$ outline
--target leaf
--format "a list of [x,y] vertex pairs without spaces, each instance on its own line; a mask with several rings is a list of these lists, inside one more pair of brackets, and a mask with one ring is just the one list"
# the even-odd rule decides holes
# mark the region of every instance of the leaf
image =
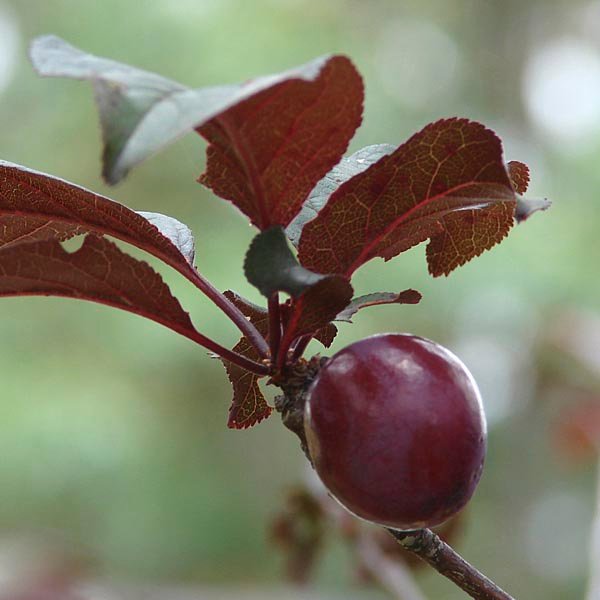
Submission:
[[333,323],[329,323],[317,331],[314,335],[315,339],[319,341],[324,347],[329,348],[337,335],[338,331],[337,327]]
[[[447,275],[452,271],[501,241],[505,238],[513,224],[515,209],[515,203],[511,200],[506,200],[491,205],[484,209],[480,206],[463,212],[459,211],[449,214],[444,218],[443,225],[436,231],[432,228],[431,239],[426,251],[429,272],[434,276]],[[398,254],[395,250],[393,255]]]
[[348,306],[336,316],[335,320],[338,321],[352,322],[352,318],[360,309],[372,306],[388,304],[418,304],[423,296],[417,291],[410,288],[399,293],[391,292],[378,292],[365,295],[354,298]]
[[299,243],[302,230],[306,223],[314,219],[325,205],[330,197],[340,185],[363,171],[384,156],[392,153],[396,148],[388,143],[368,146],[359,150],[351,156],[343,158],[314,188],[298,214],[286,229],[286,234],[292,243],[297,247]]
[[530,180],[530,170],[526,164],[518,161],[510,161],[507,166],[512,185],[518,194],[515,215],[516,223],[521,223],[528,219],[534,213],[540,211],[545,211],[551,206],[551,202],[546,199],[528,199],[521,196],[527,191]]
[[123,178],[131,167],[184,133],[193,128],[193,123],[182,129],[181,112],[189,91],[183,85],[149,72],[83,52],[56,36],[47,35],[36,38],[31,44],[30,53],[32,63],[39,75],[53,77],[65,77],[91,81],[99,112],[104,141],[103,164],[103,175],[107,182],[114,184]]
[[268,299],[274,292],[283,291],[296,298],[307,289],[322,280],[324,276],[310,271],[301,266],[297,261],[289,247],[283,229],[279,227],[274,227],[256,235],[252,241],[246,256],[244,264],[244,272],[249,282],[256,287]]
[[527,190],[530,180],[530,171],[528,167],[525,163],[518,161],[510,161],[507,166],[510,179],[515,191],[519,194],[524,194]]
[[347,279],[341,276],[333,275],[324,278],[309,288],[297,298],[293,299],[290,308],[284,314],[284,332],[281,344],[286,349],[295,339],[308,334],[318,334],[318,338],[327,348],[332,342],[338,329],[327,328],[336,315],[349,304],[352,298],[353,290]]
[[546,199],[532,199],[517,197],[517,202],[515,216],[517,222],[521,223],[527,220],[535,212],[548,210],[552,203]]
[[[235,429],[244,429],[254,425],[270,416],[272,409],[267,403],[258,383],[260,377],[228,361],[222,360],[234,390],[234,395],[229,412],[228,427]],[[268,314],[265,308],[257,306],[231,291],[227,291],[223,294],[231,301],[244,313],[263,336],[268,340]],[[242,337],[232,350],[254,360],[260,360],[258,353],[245,337]]]
[[65,241],[74,236],[86,233],[86,228],[67,223],[55,221],[50,221],[46,218],[30,217],[24,217],[0,213],[0,249],[8,248],[23,243],[33,242],[47,240]]
[[[104,138],[103,175],[107,182],[114,184],[123,179],[131,168],[190,131],[208,125],[201,133],[212,143],[206,182],[217,190],[223,189],[216,171],[222,157],[217,149],[235,148],[235,168],[247,168],[264,200],[282,204],[274,213],[279,218],[292,219],[295,202],[298,209],[310,189],[340,158],[361,119],[363,91],[361,78],[346,57],[325,57],[280,74],[256,78],[241,84],[192,89],[158,75],[83,52],[55,36],[43,36],[35,40],[31,47],[32,64],[41,75],[89,80],[93,86]],[[264,166],[265,172],[258,173],[254,167]],[[252,153],[239,159],[239,151]],[[224,123],[230,134],[220,132]],[[234,143],[229,140],[229,134],[235,137]],[[270,106],[260,104],[267,99]],[[260,210],[272,208],[265,204]]]
[[279,227],[274,227],[258,234],[252,241],[244,263],[244,271],[249,282],[268,298],[277,291],[284,291],[292,296],[292,300],[282,306],[282,318],[284,330],[281,346],[287,348],[294,340],[303,335],[316,334],[321,342],[327,347],[331,344],[337,332],[337,328],[328,327],[337,314],[351,302],[353,290],[348,280],[344,276],[315,274],[299,265],[288,245],[283,229]]
[[195,258],[195,243],[193,234],[189,227],[174,218],[158,213],[138,211],[136,212],[155,226],[163,236],[169,239],[184,257],[189,264],[193,266]]
[[94,235],[88,235],[80,249],[73,253],[66,252],[58,241],[45,241],[20,244],[0,251],[0,296],[50,295],[91,301],[122,309],[153,320],[193,339],[197,334],[189,317],[158,274],[147,264],[124,253],[112,242]]
[[[267,309],[256,305],[231,291],[228,291],[224,293],[245,315],[251,318],[252,323],[256,325],[262,335],[268,339],[268,313]],[[328,348],[333,342],[337,334],[337,328],[333,323],[329,323],[314,333],[314,337],[324,346]],[[292,300],[289,300],[280,306],[283,319],[285,323],[291,313]],[[260,359],[256,353],[251,356],[256,360]]]
[[16,244],[49,240],[65,240],[72,236],[88,232],[110,235],[146,251],[167,263],[192,281],[198,276],[192,264],[194,240],[190,230],[175,219],[153,213],[136,213],[121,204],[60,179],[0,160],[0,227],[0,247],[7,248]]
[[255,304],[234,291],[228,290],[223,293],[232,303],[236,305],[245,316],[256,326],[262,336],[268,336],[268,312],[266,308]]
[[206,171],[198,180],[219,196],[234,203],[261,231],[277,224],[286,226],[297,214],[312,188],[342,157],[362,118],[363,88],[361,77],[349,59],[343,56],[333,56],[310,63],[299,71],[309,70],[311,77],[279,79],[267,89],[227,110],[198,130],[209,142]]
[[382,157],[365,170],[340,185],[316,218],[304,226],[299,243],[299,261],[306,268],[322,273],[340,273],[348,277],[365,262],[379,256],[387,260],[423,241],[430,239],[427,254],[429,270],[433,276],[446,274],[497,243],[505,237],[513,223],[515,196],[503,161],[501,143],[494,133],[480,124],[463,119],[452,118],[430,124],[390,154]]

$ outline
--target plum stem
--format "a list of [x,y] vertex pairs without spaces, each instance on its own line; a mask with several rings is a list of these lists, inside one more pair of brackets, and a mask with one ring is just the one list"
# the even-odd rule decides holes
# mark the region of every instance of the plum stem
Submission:
[[399,542],[401,546],[429,564],[442,575],[450,580],[467,593],[471,597],[477,600],[514,600],[514,598],[504,591],[460,556],[457,552],[430,529],[425,529],[414,531],[400,531],[388,529],[392,536]]

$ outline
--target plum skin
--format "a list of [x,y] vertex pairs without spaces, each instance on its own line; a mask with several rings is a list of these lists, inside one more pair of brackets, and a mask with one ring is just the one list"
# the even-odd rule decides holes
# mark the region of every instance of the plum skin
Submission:
[[326,362],[309,388],[305,410],[305,429],[310,456],[317,473],[334,498],[355,515],[368,521],[399,530],[414,530],[438,525],[459,511],[471,498],[481,476],[487,443],[486,426],[480,394],[474,379],[463,363],[447,349],[432,341],[408,334],[380,334],[363,339],[343,349]]

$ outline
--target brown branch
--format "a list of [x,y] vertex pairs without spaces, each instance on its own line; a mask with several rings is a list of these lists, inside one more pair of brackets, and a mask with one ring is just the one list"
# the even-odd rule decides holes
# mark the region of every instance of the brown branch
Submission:
[[501,589],[493,582],[467,562],[447,544],[440,539],[435,533],[428,529],[424,529],[416,531],[404,532],[387,529],[403,547],[429,564],[441,574],[449,579],[476,600],[514,600],[514,598]]

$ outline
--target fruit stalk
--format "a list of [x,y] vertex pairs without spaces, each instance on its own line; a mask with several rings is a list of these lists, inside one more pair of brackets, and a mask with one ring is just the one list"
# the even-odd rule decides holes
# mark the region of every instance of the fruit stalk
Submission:
[[388,529],[392,536],[407,550],[414,554],[437,570],[440,574],[449,579],[463,590],[471,597],[477,600],[515,600],[511,596],[466,561],[447,544],[443,541],[432,531],[428,529],[406,532]]

